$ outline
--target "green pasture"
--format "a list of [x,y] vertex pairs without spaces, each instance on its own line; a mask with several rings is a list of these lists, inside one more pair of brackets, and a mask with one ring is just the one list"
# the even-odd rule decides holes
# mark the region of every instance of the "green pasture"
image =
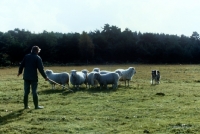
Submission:
[[[130,66],[135,67],[136,73],[131,82],[129,87],[125,87],[123,82],[121,82],[117,90],[112,89],[110,85],[108,89],[93,88],[89,89],[82,85],[79,91],[73,93],[66,90],[62,90],[62,87],[56,86],[56,90],[52,90],[50,84],[39,75],[39,83],[38,88],[39,100],[39,104],[44,106],[44,109],[36,110],[34,108],[31,93],[29,96],[29,103],[30,109],[26,110],[23,109],[23,81],[22,76],[17,77],[18,68],[0,68],[0,134],[22,134],[26,133],[51,134],[81,133],[79,134],[139,134],[143,133],[162,134],[181,134],[185,133],[196,134],[200,133],[200,65],[159,65],[125,64],[123,65],[106,65],[84,66],[79,66],[45,67],[45,69],[51,69],[55,72],[69,72],[73,69],[80,70],[87,69],[91,72],[93,68],[98,67],[102,70],[107,70],[112,71],[119,68],[127,69]],[[161,83],[158,85],[151,85],[151,70],[158,69],[161,74]]]

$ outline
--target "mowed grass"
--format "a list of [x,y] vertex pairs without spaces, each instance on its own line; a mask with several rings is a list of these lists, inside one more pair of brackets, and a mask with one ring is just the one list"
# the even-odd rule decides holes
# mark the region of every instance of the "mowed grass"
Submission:
[[[73,69],[80,70],[87,69],[91,72],[93,68],[98,67],[102,70],[107,70],[112,71],[119,68],[127,68],[130,66],[135,67],[136,71],[137,71],[131,82],[129,87],[125,87],[123,82],[121,82],[117,90],[112,89],[110,85],[108,90],[106,89],[93,88],[89,89],[82,85],[79,91],[72,93],[67,90],[62,90],[62,87],[56,86],[56,90],[52,90],[50,84],[39,75],[39,83],[38,88],[39,100],[39,104],[45,106],[45,108],[41,110],[35,110],[34,107],[31,94],[29,96],[29,106],[32,108],[24,111],[23,106],[23,83],[22,76],[17,77],[18,68],[0,68],[0,133],[14,133],[19,134],[23,133],[58,134],[74,133],[89,134],[96,134],[119,133],[123,134],[160,133],[194,133],[198,134],[200,130],[200,65],[146,65],[136,64],[128,65],[124,65],[107,65],[85,66],[45,67],[45,69],[51,69],[55,72],[69,72]],[[158,85],[151,85],[151,70],[158,69],[161,74],[161,83]],[[69,87],[73,89],[71,85]]]

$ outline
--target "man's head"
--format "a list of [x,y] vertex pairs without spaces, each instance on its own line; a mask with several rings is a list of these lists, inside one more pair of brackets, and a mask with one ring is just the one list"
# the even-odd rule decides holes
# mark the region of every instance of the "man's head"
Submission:
[[37,46],[33,46],[31,50],[31,53],[36,53],[37,54],[42,50]]

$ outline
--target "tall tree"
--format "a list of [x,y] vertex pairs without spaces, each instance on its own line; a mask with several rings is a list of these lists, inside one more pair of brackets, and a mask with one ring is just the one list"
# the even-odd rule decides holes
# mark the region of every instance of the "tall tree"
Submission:
[[86,32],[83,31],[80,37],[79,42],[79,48],[82,60],[88,60],[86,61],[91,60],[92,60],[94,56],[94,45],[91,39]]
[[191,37],[192,38],[196,40],[199,40],[200,39],[199,35],[196,31],[194,32],[193,33]]
[[65,63],[72,62],[70,63],[78,61],[79,58],[80,60],[79,48],[79,44],[80,34],[78,33],[67,33],[69,34],[64,34],[63,37],[59,38],[58,40],[58,44],[55,49],[56,49],[56,55],[57,59],[55,59],[59,62]]

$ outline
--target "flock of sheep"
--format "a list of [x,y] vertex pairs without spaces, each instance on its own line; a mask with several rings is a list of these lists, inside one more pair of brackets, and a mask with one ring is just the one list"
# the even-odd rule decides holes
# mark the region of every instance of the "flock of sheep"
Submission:
[[91,86],[96,87],[99,85],[100,85],[100,89],[102,89],[102,87],[108,88],[107,85],[110,84],[111,84],[113,89],[117,89],[119,80],[120,81],[124,81],[126,87],[126,81],[128,82],[128,86],[129,86],[129,82],[132,78],[136,72],[135,68],[134,67],[130,67],[127,69],[118,69],[114,71],[111,71],[101,70],[98,68],[94,68],[92,72],[89,72],[89,71],[85,69],[81,71],[73,70],[71,70],[70,74],[66,72],[56,73],[55,73],[51,70],[47,70],[45,71],[47,75],[50,80],[49,82],[52,86],[52,89],[55,89],[55,84],[58,84],[63,85],[63,89],[67,83],[69,89],[69,81],[73,86],[74,88],[79,89],[79,86],[83,84],[85,84],[87,89],[87,85],[88,85],[90,89]]

